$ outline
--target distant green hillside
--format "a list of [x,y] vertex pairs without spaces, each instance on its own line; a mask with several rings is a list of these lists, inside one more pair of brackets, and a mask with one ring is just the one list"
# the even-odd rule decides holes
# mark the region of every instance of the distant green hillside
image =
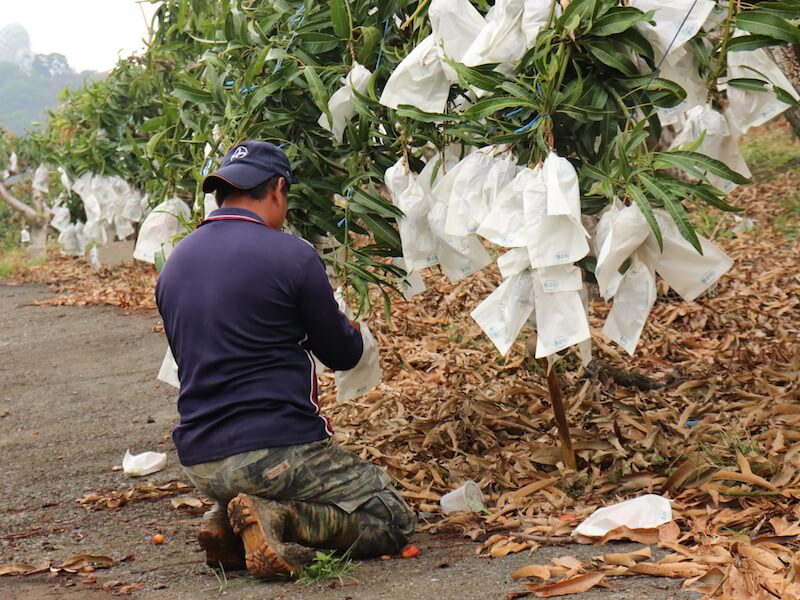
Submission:
[[4,62],[0,64],[0,126],[8,129],[21,136],[36,123],[46,119],[48,109],[52,109],[59,104],[59,92],[68,87],[74,89],[80,88],[87,77],[98,77],[98,73],[90,71],[76,74],[69,66],[65,57],[59,54],[37,55],[29,72],[22,71],[16,64]]

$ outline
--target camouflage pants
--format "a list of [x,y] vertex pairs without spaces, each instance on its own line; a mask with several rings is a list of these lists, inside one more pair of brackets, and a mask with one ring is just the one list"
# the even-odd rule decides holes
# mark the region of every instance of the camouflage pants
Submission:
[[184,468],[190,479],[200,491],[224,506],[240,492],[276,501],[299,501],[336,506],[347,515],[355,515],[360,521],[361,533],[354,556],[374,556],[397,553],[407,542],[416,525],[416,517],[392,486],[391,479],[382,469],[341,448],[329,439],[308,444],[255,450],[212,462]]

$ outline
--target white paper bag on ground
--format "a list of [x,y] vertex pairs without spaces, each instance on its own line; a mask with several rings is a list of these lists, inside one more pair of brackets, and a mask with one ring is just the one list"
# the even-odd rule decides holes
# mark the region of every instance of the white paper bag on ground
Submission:
[[517,61],[523,56],[527,49],[526,37],[522,30],[523,6],[524,0],[498,0],[486,15],[486,24],[474,40],[469,49],[465,54],[462,62],[468,66],[475,66],[492,63],[513,63]]
[[495,244],[511,248],[525,246],[529,236],[524,218],[524,204],[523,195],[528,186],[539,177],[539,169],[524,168],[519,171],[514,179],[501,190],[494,205],[478,228],[478,234]]
[[441,113],[445,111],[450,85],[442,65],[442,61],[433,35],[429,35],[412,50],[410,54],[399,63],[387,81],[379,101],[382,105],[395,109],[402,104],[412,105],[426,112]]
[[467,156],[456,166],[448,202],[448,211],[445,231],[448,235],[461,236],[475,233],[489,211],[488,205],[484,202],[483,185],[487,175],[495,161],[491,154],[494,147],[488,147]]
[[470,313],[472,317],[495,345],[501,355],[505,356],[509,351],[534,308],[532,289],[532,275],[530,270],[525,270],[503,281],[498,288]]
[[[731,86],[727,86],[727,94],[729,105],[726,114],[730,122],[742,134],[746,133],[750,128],[762,125],[791,107],[779,100],[771,89],[763,92],[751,91]],[[760,48],[752,51],[743,51],[729,52],[727,56],[728,66],[728,78],[753,78],[767,81],[771,84],[786,91],[796,100],[800,99],[800,95],[780,68],[764,49]],[[739,37],[748,34],[738,29],[734,37]]]
[[640,21],[636,26],[653,44],[657,59],[661,59],[669,46],[673,50],[679,49],[699,32],[716,4],[715,0],[671,0],[667,3],[663,0],[630,0],[629,5],[644,12],[655,11],[654,18],[655,26]]
[[191,219],[191,212],[186,203],[179,199],[174,198],[166,200],[157,206],[145,219],[140,229],[133,255],[135,259],[154,264],[156,252],[163,249],[166,256],[172,248],[172,239],[183,227],[180,223],[178,217],[184,220]]
[[178,366],[171,351],[171,349],[168,344],[167,349],[158,373],[157,379],[174,387],[180,389],[180,381],[178,375]]
[[670,500],[652,493],[643,496],[606,507],[597,509],[573,531],[572,535],[582,535],[590,537],[601,537],[613,530],[623,526],[633,529],[653,529],[672,520],[672,514]]
[[538,270],[533,272],[533,284],[537,329],[537,337],[536,358],[546,357],[590,338],[590,331],[585,309],[579,291],[557,292],[552,293],[545,291],[541,279],[541,275]]
[[341,145],[346,125],[356,115],[356,111],[352,104],[352,99],[354,95],[354,90],[360,94],[365,94],[372,74],[367,68],[355,62],[349,73],[343,80],[343,85],[333,93],[328,102],[328,106],[333,122],[329,123],[327,115],[323,113],[318,120],[319,126],[331,132],[336,143]]
[[[672,148],[695,141],[705,132],[703,142],[697,152],[701,153],[721,161],[735,171],[747,177],[751,175],[739,146],[739,137],[736,129],[730,126],[727,117],[707,104],[702,106],[697,106],[687,111],[684,127],[676,137],[672,144]],[[734,183],[708,173],[708,178],[711,184],[723,191],[729,192],[736,187]]]
[[[587,255],[589,251],[586,232],[578,215],[578,220],[572,215],[561,214],[553,215],[548,214],[548,191],[543,174],[530,179],[523,193],[523,215],[529,256],[532,267],[537,268],[559,265],[572,264]],[[565,204],[563,200],[559,204]]]
[[604,335],[624,348],[629,354],[633,356],[648,316],[656,299],[656,289],[655,274],[652,268],[636,257],[625,274],[614,297],[613,305],[602,330]]
[[506,279],[530,268],[530,262],[526,247],[512,249],[506,252],[497,259],[497,264],[502,277]]
[[632,205],[622,208],[612,207],[601,217],[596,234],[596,251],[597,261],[595,273],[601,295],[605,300],[613,297],[621,280],[619,269],[623,264],[648,237],[651,232],[650,228],[637,205]]
[[642,259],[651,264],[662,278],[686,301],[691,301],[704,292],[718,281],[721,276],[731,268],[733,261],[718,247],[702,236],[698,235],[704,255],[699,254],[689,242],[683,238],[671,216],[660,209],[654,212],[662,233],[663,245],[663,253],[660,252],[657,242],[651,233],[641,250]]
[[122,464],[124,473],[129,476],[136,477],[145,476],[161,470],[165,468],[167,459],[167,455],[163,453],[153,452],[148,451],[140,454],[133,455],[127,449]]

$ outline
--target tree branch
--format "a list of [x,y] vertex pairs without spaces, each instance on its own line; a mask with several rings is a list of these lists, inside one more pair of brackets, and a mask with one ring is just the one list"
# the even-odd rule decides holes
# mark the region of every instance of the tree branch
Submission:
[[6,187],[0,182],[0,195],[10,207],[22,213],[27,217],[33,220],[41,220],[42,216],[33,209],[12,195]]

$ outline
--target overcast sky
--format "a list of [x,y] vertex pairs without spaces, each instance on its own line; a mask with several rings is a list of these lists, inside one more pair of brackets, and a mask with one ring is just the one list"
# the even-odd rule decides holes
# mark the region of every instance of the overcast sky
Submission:
[[[111,69],[120,55],[125,56],[144,47],[142,40],[147,37],[147,24],[154,9],[148,0],[140,4],[135,0],[0,0],[0,28],[12,23],[18,23],[24,26],[29,33],[33,53],[45,54],[57,52],[66,56],[71,66],[77,71],[89,69],[103,71]],[[142,8],[147,16],[146,21],[142,14]]]

